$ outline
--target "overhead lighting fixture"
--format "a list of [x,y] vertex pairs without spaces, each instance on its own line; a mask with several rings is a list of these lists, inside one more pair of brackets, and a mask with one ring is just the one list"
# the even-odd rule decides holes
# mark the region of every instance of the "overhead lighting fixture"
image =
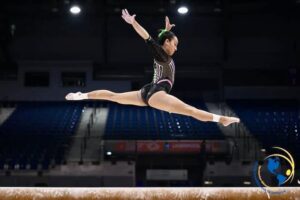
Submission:
[[211,181],[204,181],[204,184],[207,185],[212,185],[214,183]]
[[57,13],[59,11],[57,7],[54,7],[50,10],[54,13]]
[[115,13],[118,13],[122,10],[118,7],[115,7],[114,10]]
[[251,182],[249,181],[244,181],[243,184],[246,185],[251,185]]
[[222,9],[218,7],[217,7],[213,9],[214,12],[219,13],[223,10]]
[[78,6],[73,6],[70,8],[70,12],[75,15],[79,14],[81,12],[81,8]]
[[177,11],[179,12],[177,13],[184,14],[188,13],[188,8],[186,6],[183,6],[179,7]]
[[162,13],[165,12],[165,9],[161,7],[161,8],[158,9],[158,11]]

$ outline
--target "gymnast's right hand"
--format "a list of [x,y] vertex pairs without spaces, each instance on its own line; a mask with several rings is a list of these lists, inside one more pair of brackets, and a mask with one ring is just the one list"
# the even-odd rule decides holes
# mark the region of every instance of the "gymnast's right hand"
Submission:
[[88,99],[88,97],[87,93],[84,93],[79,92],[75,93],[70,93],[65,96],[65,99],[68,100],[81,100]]
[[135,15],[130,15],[128,11],[126,10],[128,9],[122,9],[122,18],[129,24],[133,24],[135,20],[135,16],[137,15],[133,14]]

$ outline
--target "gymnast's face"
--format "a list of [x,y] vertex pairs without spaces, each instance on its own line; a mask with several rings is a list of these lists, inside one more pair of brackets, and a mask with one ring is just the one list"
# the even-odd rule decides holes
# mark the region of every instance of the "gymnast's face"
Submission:
[[176,50],[177,52],[178,39],[175,35],[173,38],[169,40],[170,39],[166,39],[163,45],[163,48],[169,56],[172,56],[175,52]]

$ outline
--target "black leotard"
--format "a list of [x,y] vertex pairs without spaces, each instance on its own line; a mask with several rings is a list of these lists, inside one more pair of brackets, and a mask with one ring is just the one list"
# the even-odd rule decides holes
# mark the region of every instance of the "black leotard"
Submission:
[[149,37],[146,41],[154,57],[154,63],[153,65],[154,69],[154,73],[152,83],[159,83],[165,81],[167,81],[171,86],[172,87],[174,83],[175,71],[175,65],[173,60],[163,49],[152,37]]
[[150,49],[154,57],[154,65],[153,63],[154,73],[152,81],[152,82],[144,86],[141,90],[141,95],[143,100],[147,105],[151,96],[155,93],[159,91],[164,91],[168,93],[170,93],[174,83],[175,73],[175,65],[173,60],[163,49],[152,37],[149,37],[146,41],[146,42]]

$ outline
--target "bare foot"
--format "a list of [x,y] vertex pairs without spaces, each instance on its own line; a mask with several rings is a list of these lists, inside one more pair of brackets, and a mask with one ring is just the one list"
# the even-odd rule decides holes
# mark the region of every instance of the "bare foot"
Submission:
[[225,126],[228,126],[233,123],[239,123],[240,121],[240,119],[235,117],[231,117],[223,116],[220,118],[220,122],[223,126],[227,127]]

